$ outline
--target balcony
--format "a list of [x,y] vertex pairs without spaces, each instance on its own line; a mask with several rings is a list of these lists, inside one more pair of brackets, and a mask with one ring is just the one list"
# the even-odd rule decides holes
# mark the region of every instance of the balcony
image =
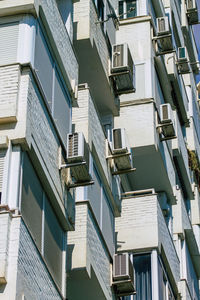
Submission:
[[180,110],[182,121],[188,126],[189,122],[189,117],[187,113],[188,111],[188,99],[183,80],[181,75],[179,75],[176,63],[177,63],[177,59],[176,54],[172,53],[174,54],[169,54],[165,56],[165,64],[168,76],[170,81],[173,88],[174,98],[174,102],[175,106]]
[[82,0],[74,3],[74,44],[78,58],[80,67],[79,82],[83,83],[87,82],[91,90],[95,102],[98,109],[101,114],[112,114],[117,115],[119,107],[114,95],[109,79],[110,69],[108,48],[103,27],[98,17],[96,6],[92,0]]
[[189,26],[188,19],[186,14],[182,13],[182,29],[185,42],[185,46],[186,46],[188,50],[189,58],[191,65],[193,71],[197,74],[199,73],[198,52],[193,32],[192,26]]
[[[112,298],[111,287],[110,258],[107,251],[106,251],[102,237],[91,212],[88,204],[84,203],[80,203],[76,205],[76,229],[74,232],[70,232],[68,236],[68,247],[67,251],[68,255],[68,271],[67,292],[71,299],[98,299],[111,300]],[[77,288],[77,282],[79,282],[79,288]]]
[[200,195],[198,187],[195,187],[194,190],[194,196],[195,194],[194,200],[191,201],[191,219],[192,225],[200,225]]
[[[173,233],[181,235],[182,237],[186,239],[188,247],[195,270],[198,276],[200,276],[200,271],[197,267],[200,263],[200,256],[198,240],[199,241],[198,231],[196,231],[196,237],[190,220],[186,208],[181,191],[177,189],[176,195],[177,193],[177,204],[172,207],[174,219],[173,220]],[[194,201],[196,200],[191,200]]]
[[185,140],[184,140],[181,128],[177,114],[176,114],[175,118],[176,128],[176,132],[177,138],[172,141],[172,144],[173,154],[179,175],[181,178],[184,185],[184,187],[189,199],[193,199],[193,195],[191,177],[189,170],[189,160]]
[[180,281],[179,274],[179,267],[180,269],[179,261],[170,233],[168,229],[159,203],[158,196],[153,190],[145,191],[139,191],[126,193],[126,195],[122,200],[122,210],[121,217],[116,219],[117,245],[117,251],[122,252],[128,252],[126,251],[137,252],[141,251],[143,252],[148,251],[151,249],[158,249],[158,251],[165,255],[167,262],[176,282]]
[[131,105],[121,107],[120,113],[120,117],[115,118],[115,122],[114,126],[117,128],[125,128],[128,138],[130,147],[132,148],[133,156],[133,165],[136,170],[136,172],[128,174],[129,181],[133,190],[141,190],[152,187],[158,192],[164,191],[167,193],[168,197],[172,203],[175,203],[174,191],[174,187],[176,184],[175,172],[171,154],[171,142],[163,141],[162,143],[156,128],[157,124],[157,114],[153,100],[149,100],[144,104],[138,104],[137,101]]
[[191,300],[193,299],[190,293],[188,285],[186,280],[185,279],[181,280],[178,284],[179,290],[181,294],[183,300]]
[[96,107],[95,103],[93,102],[93,98],[91,97],[90,90],[87,84],[79,85],[78,100],[78,107],[73,107],[72,119],[72,123],[74,124],[76,132],[83,132],[87,143],[89,144],[90,150],[94,159],[97,164],[101,174],[101,176],[105,186],[107,187],[107,191],[112,202],[115,214],[119,216],[120,204],[118,198],[114,199],[112,195],[111,188],[112,184],[111,182],[112,178],[110,169],[107,164],[106,157],[107,152],[106,151],[106,138]]

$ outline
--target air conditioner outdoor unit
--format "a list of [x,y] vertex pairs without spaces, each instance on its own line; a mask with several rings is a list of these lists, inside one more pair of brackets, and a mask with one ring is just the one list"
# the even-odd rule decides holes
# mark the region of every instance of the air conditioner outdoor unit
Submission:
[[186,4],[187,12],[196,10],[197,9],[196,0],[186,0]]
[[197,7],[196,0],[186,0],[186,4],[187,14],[189,20],[189,24],[194,24],[198,23],[198,11]]
[[116,254],[114,255],[113,268],[113,286],[115,287],[117,295],[121,296],[133,294],[135,291],[134,285],[135,275],[134,268],[129,255],[128,253],[123,253],[121,254]]
[[162,51],[169,51],[173,50],[173,45],[171,31],[169,23],[169,20],[167,16],[165,17],[161,17],[156,19],[157,21],[157,39],[159,42],[160,46],[162,49]]
[[175,122],[173,112],[169,103],[164,104],[160,105],[160,115],[162,127],[162,131],[165,137],[174,137],[176,135],[175,130]]
[[114,79],[115,83],[115,88],[117,92],[134,91],[135,87],[135,68],[131,53],[129,49],[128,44],[124,43],[125,44],[113,45],[112,48],[112,57],[111,74],[110,76]]
[[92,178],[91,177],[89,173],[89,149],[84,137],[83,133],[79,132],[79,133],[68,134],[67,147],[67,161],[70,165],[72,175],[76,181],[77,182],[84,182],[88,181]]
[[163,17],[157,18],[157,34],[158,36],[163,35],[171,34],[170,33],[170,31],[169,20],[167,16],[165,17]]
[[125,129],[123,128],[115,128],[117,129],[113,129],[112,132],[113,149],[113,153],[127,153],[128,151],[127,142],[126,138]]
[[188,73],[190,70],[189,62],[188,57],[187,51],[186,47],[179,47],[178,50],[178,61],[177,59],[178,64],[178,68],[180,73]]
[[[116,128],[112,130],[112,141],[113,145],[112,150],[115,164],[118,170],[124,170],[131,169],[132,167],[132,154],[128,145],[125,129],[123,128]],[[120,154],[119,156],[117,155]],[[128,154],[129,152],[129,156]]]

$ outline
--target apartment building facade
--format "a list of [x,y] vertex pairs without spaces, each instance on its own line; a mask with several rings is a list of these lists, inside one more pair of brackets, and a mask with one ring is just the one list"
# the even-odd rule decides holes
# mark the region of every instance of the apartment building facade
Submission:
[[0,299],[19,300],[62,299],[75,300],[79,299],[116,300],[199,300],[200,252],[200,113],[196,76],[199,72],[198,54],[192,28],[199,22],[196,0],[80,0],[1,0],[0,5],[0,228]]

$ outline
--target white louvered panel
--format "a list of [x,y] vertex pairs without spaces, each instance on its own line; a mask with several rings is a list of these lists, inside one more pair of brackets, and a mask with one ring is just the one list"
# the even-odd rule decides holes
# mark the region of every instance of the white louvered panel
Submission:
[[0,24],[0,64],[8,64],[16,62],[17,58],[17,51],[18,39],[19,23],[17,22],[13,23]]
[[6,150],[2,150],[1,152],[0,150],[0,192],[2,192],[2,188],[3,178],[4,165]]

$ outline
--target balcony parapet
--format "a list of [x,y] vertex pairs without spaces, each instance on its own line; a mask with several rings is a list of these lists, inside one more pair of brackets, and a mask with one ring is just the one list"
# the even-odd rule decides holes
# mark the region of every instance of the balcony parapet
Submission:
[[157,194],[152,190],[152,192],[145,195],[144,190],[140,197],[137,193],[134,197],[134,191],[132,196],[130,195],[122,199],[122,210],[121,217],[116,219],[117,245],[117,251],[122,252],[130,251],[134,252],[145,251],[152,249],[158,249],[161,253],[161,249],[163,249],[168,263],[175,280],[177,283],[180,279],[179,273],[180,263],[171,236],[166,224],[159,202]]

